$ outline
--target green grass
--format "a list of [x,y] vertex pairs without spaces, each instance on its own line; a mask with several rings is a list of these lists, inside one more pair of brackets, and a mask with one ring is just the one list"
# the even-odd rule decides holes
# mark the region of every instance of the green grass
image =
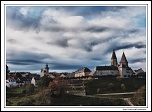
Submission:
[[[52,97],[51,100],[51,105],[49,106],[126,106],[125,102],[121,99],[115,99],[108,97],[110,98],[106,97],[108,98],[102,97],[104,98],[100,97],[101,98],[97,97],[90,97],[82,96],[78,96],[67,94],[63,94],[59,97]],[[28,100],[32,101],[27,105],[25,106],[41,106],[39,105],[44,106],[40,103],[42,102],[37,102],[36,99],[38,95],[38,93],[34,93],[36,94],[28,95],[26,94],[22,96],[13,97],[7,98],[7,102],[11,102],[12,103],[8,103],[7,106],[20,106],[21,103],[23,106],[23,102],[30,101]]]
[[[51,105],[54,106],[126,106],[125,102],[120,98],[129,98],[133,96],[133,94],[109,95],[94,95],[97,94],[116,93],[120,93],[124,92],[121,87],[121,84],[124,84],[126,88],[125,91],[126,92],[133,92],[135,91],[143,85],[145,85],[145,79],[136,79],[132,78],[128,79],[123,79],[120,81],[119,81],[115,78],[100,78],[102,79],[94,80],[88,80],[84,81],[85,83],[85,88],[88,95],[92,95],[96,97],[77,96],[68,94],[63,94],[62,96],[58,97],[52,97],[51,100]],[[37,100],[36,99],[39,94],[38,92],[41,90],[34,90],[37,91],[33,94],[32,95],[24,94],[21,92],[26,88],[22,88],[22,87],[20,88],[14,88],[9,91],[7,91],[7,106],[18,106],[24,102],[28,101],[26,100],[30,101],[29,105],[35,105],[37,106],[42,104],[42,102],[37,102]],[[82,81],[79,81],[75,80],[74,84],[78,84],[82,85]],[[111,88],[107,87],[109,83],[113,83],[114,86]],[[76,86],[77,92],[82,92],[80,91],[78,86]],[[97,90],[99,87],[100,91],[98,93]]]
[[8,90],[6,93],[7,100],[6,105],[9,106],[19,106],[19,103],[22,102],[23,102],[28,99],[35,99],[37,95],[38,94],[33,94],[31,95],[27,94],[23,94],[22,91],[26,89],[25,88],[19,87],[15,88],[11,88],[9,92]]
[[25,94],[25,95],[20,96],[22,95],[18,96],[7,98],[7,102],[11,102],[12,103],[8,103],[7,106],[20,106],[18,105],[22,102],[25,102],[27,99],[32,100],[36,99],[36,98],[38,94],[35,94],[29,95]]

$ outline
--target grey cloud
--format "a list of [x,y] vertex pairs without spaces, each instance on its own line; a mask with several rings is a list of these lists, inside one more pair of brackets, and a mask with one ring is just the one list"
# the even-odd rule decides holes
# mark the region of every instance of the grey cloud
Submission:
[[121,50],[122,48],[122,50],[134,47],[138,49],[142,48],[146,48],[146,45],[144,43],[140,42],[135,42],[137,43],[120,43],[114,44],[114,42],[111,46],[110,44],[108,48],[107,46],[107,49],[105,53],[109,53],[112,52],[113,49],[117,50]]
[[68,47],[68,39],[62,38],[64,39],[54,39],[54,41],[52,42],[47,42],[48,45],[54,45],[62,47]]
[[[100,27],[94,26],[90,26],[84,22],[85,23],[80,26],[76,28],[67,28],[63,26],[62,26],[54,19],[52,19],[45,21],[45,18],[43,24],[41,24],[43,18],[44,18],[41,14],[40,16],[36,18],[29,15],[27,16],[22,15],[18,10],[13,10],[7,9],[7,14],[6,12],[7,17],[6,20],[8,27],[12,26],[13,29],[30,30],[34,30],[43,32],[44,31],[48,33],[50,32],[50,37],[53,37],[53,39],[49,40],[44,39],[44,41],[43,40],[43,36],[39,35],[39,37],[34,37],[34,39],[36,39],[44,42],[49,45],[51,48],[51,45],[55,45],[60,47],[74,49],[80,49],[80,53],[76,53],[71,51],[70,53],[64,52],[73,56],[69,57],[71,56],[68,57],[73,59],[73,60],[77,59],[80,60],[83,56],[84,58],[89,61],[87,63],[73,64],[72,62],[68,62],[61,59],[58,59],[46,53],[37,53],[24,51],[19,53],[14,50],[10,53],[7,53],[7,63],[13,64],[16,65],[26,65],[30,66],[34,65],[38,67],[38,65],[43,66],[42,64],[46,64],[46,59],[52,69],[61,70],[77,69],[81,67],[86,66],[91,68],[101,64],[102,65],[106,64],[110,64],[110,58],[112,57],[107,57],[107,54],[111,54],[113,49],[117,50],[126,49],[134,47],[139,49],[142,48],[146,48],[146,46],[143,42],[125,43],[127,42],[120,43],[119,40],[127,39],[128,38],[131,42],[131,37],[129,37],[129,34],[133,34],[133,35],[137,36],[141,34],[141,30],[135,27],[131,28],[127,26],[121,29],[108,27],[102,27],[102,23]],[[68,10],[71,9],[71,8],[67,7],[68,8],[63,11],[71,11],[66,13],[71,14],[71,16],[83,16],[84,20],[96,18],[95,14],[99,16],[102,12],[106,13],[103,11],[110,11],[110,13],[121,10],[121,9],[125,9],[127,7],[119,7],[95,7],[91,9],[87,7],[81,7],[80,9],[75,7],[72,7],[72,10]],[[84,39],[88,36],[86,35],[85,34],[83,38],[79,33],[85,32],[95,33],[104,32],[110,32],[111,36],[98,38],[93,37],[88,39]],[[106,46],[103,51],[101,56],[101,54],[95,52],[101,52],[99,51],[93,51],[93,48],[99,44],[103,45],[102,44]],[[67,38],[63,37],[62,38],[62,33],[66,33],[64,32],[75,32],[76,36]],[[69,44],[70,39],[77,39],[79,43],[73,44]],[[14,45],[17,41],[13,39],[9,39],[8,42]],[[134,59],[130,61],[133,63],[141,60],[135,59],[137,60]],[[33,47],[33,48],[29,50],[39,50]],[[89,56],[92,52],[94,55]],[[142,59],[140,59],[144,62],[146,60]],[[79,54],[83,55],[82,57],[77,55],[81,55]],[[99,11],[100,8],[102,8],[102,11],[101,10]],[[81,10],[83,9],[89,9],[87,10]],[[87,51],[83,54],[83,51]],[[102,47],[98,49],[103,49]],[[64,7],[59,7],[62,8]]]
[[93,26],[91,26],[89,27],[84,30],[91,32],[102,32],[110,29],[111,28],[105,27]]
[[52,59],[52,56],[48,55],[50,54],[43,53],[39,53],[29,52],[19,51],[21,52],[13,51],[15,52],[12,51],[11,53],[7,53],[7,55],[6,62],[12,64],[23,65],[21,64],[26,65],[30,65],[34,63],[43,63],[44,58],[45,59],[49,59],[48,58]]
[[11,44],[15,44],[17,41],[14,39],[8,39],[7,42]]
[[78,68],[82,67],[83,65],[69,64],[70,63],[65,64],[67,63],[52,63],[54,64],[51,63],[50,65],[54,71],[55,70],[57,69],[58,70],[70,70],[71,69],[76,70]]
[[129,35],[131,33],[137,33],[141,31],[138,29],[131,29],[129,30],[128,31]]
[[126,43],[118,44],[118,46],[116,46],[116,50],[125,49],[132,48],[130,47],[141,48],[146,48],[146,45],[141,42],[136,42],[138,43]]
[[10,60],[12,59],[5,61],[10,64],[19,65],[32,65],[36,63],[39,64],[37,63],[42,63],[42,61],[39,61],[35,59],[36,60],[32,59],[34,60],[29,60],[25,59],[19,60],[15,59],[17,60]]
[[143,62],[147,61],[146,60],[146,58],[138,58],[136,59],[130,59],[130,63]]

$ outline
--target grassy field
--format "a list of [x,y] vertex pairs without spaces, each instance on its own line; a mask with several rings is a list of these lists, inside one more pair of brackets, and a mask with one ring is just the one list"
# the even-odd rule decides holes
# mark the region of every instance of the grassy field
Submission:
[[[102,97],[104,98],[100,97],[101,98],[97,97],[90,97],[82,96],[78,96],[67,94],[63,94],[62,96],[58,97],[52,97],[51,100],[51,104],[48,105],[51,106],[126,106],[127,104],[121,99],[115,99],[108,97],[110,98],[106,97],[108,98]],[[26,94],[22,94],[21,92],[23,88],[15,88],[13,92],[14,95],[7,98],[7,106],[21,106],[19,105],[24,106],[24,105],[28,106],[43,106],[42,102],[37,102],[36,97],[37,99],[38,93],[32,94],[30,95]],[[25,104],[23,103],[24,101],[26,103]],[[27,102],[28,102],[27,105],[26,102]]]
[[[82,91],[78,89],[77,88],[79,88],[78,85],[82,86],[82,82],[84,82],[85,88],[86,94],[87,92],[87,97],[85,96],[77,96],[68,94],[64,94],[59,97],[50,97],[50,99],[49,100],[52,102],[47,105],[54,106],[125,106],[127,105],[122,98],[129,98],[133,96],[133,94],[107,95],[102,95],[100,94],[113,93],[132,92],[134,92],[142,86],[145,85],[145,79],[137,79],[133,78],[127,79],[123,79],[118,81],[116,78],[101,78],[103,79],[93,80],[89,80],[81,81],[83,80],[73,82],[73,84],[77,84],[76,89],[75,91]],[[40,94],[41,90],[34,90],[36,91],[32,94],[23,93],[23,89],[24,90],[26,89],[22,87],[18,88],[13,88],[8,90],[6,94],[7,99],[6,104],[8,106],[18,106],[22,105],[31,106],[41,106],[45,105],[44,101],[48,99],[42,99],[38,101],[37,99]],[[124,90],[121,86],[122,84],[125,85],[125,89]],[[88,97],[88,95],[93,95],[90,97]]]

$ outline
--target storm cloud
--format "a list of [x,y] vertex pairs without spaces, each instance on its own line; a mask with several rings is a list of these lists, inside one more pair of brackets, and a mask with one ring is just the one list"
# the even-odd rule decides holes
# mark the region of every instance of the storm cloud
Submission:
[[[92,70],[95,66],[104,65],[110,65],[110,61],[113,49],[115,49],[118,60],[120,61],[123,52],[125,52],[128,61],[131,68],[136,69],[138,67],[146,69],[146,7],[144,6],[7,6],[6,9],[6,62],[9,67],[12,71],[26,70],[30,72],[39,72],[41,68],[44,68],[46,63],[48,63],[51,71],[74,71],[81,67],[87,67]],[[134,57],[140,54],[142,54],[138,57]]]

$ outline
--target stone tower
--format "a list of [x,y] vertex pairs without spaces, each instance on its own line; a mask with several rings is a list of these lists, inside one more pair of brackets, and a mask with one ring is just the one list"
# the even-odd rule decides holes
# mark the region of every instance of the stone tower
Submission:
[[46,74],[50,73],[49,72],[49,68],[47,62],[45,68]]
[[123,51],[122,57],[120,62],[120,66],[122,63],[123,66],[128,67],[128,62],[124,53]]
[[118,66],[117,59],[114,49],[112,54],[111,61],[111,66]]

